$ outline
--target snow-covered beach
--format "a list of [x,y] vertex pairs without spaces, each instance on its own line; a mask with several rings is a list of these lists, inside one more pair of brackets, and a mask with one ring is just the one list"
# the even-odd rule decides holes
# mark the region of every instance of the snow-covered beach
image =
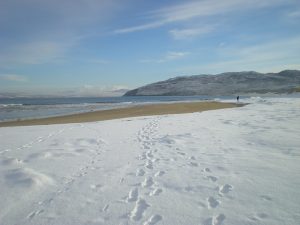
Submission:
[[235,225],[245,224],[296,225],[300,223],[300,98],[287,98],[253,98],[247,100],[250,104],[243,107],[176,115],[165,115],[119,119],[98,122],[56,125],[0,128],[0,225],[29,224],[81,225],[86,224],[144,224]]

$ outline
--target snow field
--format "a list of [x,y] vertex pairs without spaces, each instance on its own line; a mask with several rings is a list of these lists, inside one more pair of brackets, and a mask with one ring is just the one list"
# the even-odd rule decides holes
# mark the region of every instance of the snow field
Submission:
[[248,100],[251,104],[244,107],[189,114],[156,116],[123,119],[93,123],[8,128],[0,128],[0,208],[0,224],[8,225],[13,224],[145,224],[200,224],[204,225],[273,224],[298,225],[300,220],[299,208],[300,204],[300,139],[300,98],[255,98]]

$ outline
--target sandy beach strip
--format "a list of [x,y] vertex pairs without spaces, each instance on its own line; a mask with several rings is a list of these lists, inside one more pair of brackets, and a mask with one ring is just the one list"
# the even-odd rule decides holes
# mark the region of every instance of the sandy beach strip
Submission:
[[89,112],[76,114],[60,116],[46,118],[12,121],[0,122],[0,127],[21,126],[44,125],[57,124],[78,123],[87,122],[91,122],[115,119],[134,117],[155,115],[176,114],[189,113],[220,109],[236,107],[243,106],[240,104],[231,103],[211,102],[187,102],[183,103],[177,103],[155,104],[135,106],[132,107],[115,109],[98,111]]

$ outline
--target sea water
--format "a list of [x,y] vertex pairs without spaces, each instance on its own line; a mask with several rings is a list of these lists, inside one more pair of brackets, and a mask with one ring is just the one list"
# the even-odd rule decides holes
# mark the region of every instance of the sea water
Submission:
[[157,103],[187,101],[198,101],[213,100],[217,98],[226,99],[232,99],[235,97],[229,96],[225,97],[199,96],[127,96],[125,97],[89,97],[53,98],[4,98],[0,99],[0,121],[20,120],[34,118],[41,118],[64,115],[103,110],[118,108],[128,107],[136,105]]

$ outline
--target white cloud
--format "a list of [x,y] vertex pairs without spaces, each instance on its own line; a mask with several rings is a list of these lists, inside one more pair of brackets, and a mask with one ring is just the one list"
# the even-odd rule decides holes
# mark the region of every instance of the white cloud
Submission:
[[114,33],[119,34],[125,33],[129,33],[139,31],[150,29],[156,28],[164,25],[166,23],[163,21],[158,21],[150,23],[137,26],[124,28],[118,29],[114,31]]
[[150,19],[150,22],[135,26],[123,28],[115,30],[115,33],[126,33],[144,30],[156,28],[172,23],[179,22],[185,22],[196,18],[205,17],[209,17],[219,15],[224,15],[236,11],[241,12],[239,11],[258,9],[260,8],[271,7],[282,4],[288,4],[295,1],[293,0],[254,0],[250,1],[246,0],[228,0],[224,1],[216,0],[205,0],[201,1],[191,1],[167,7],[158,10],[152,11],[147,14],[147,18]]
[[296,9],[298,10],[294,10],[292,11],[287,14],[288,18],[295,19],[299,19],[300,17],[300,9]]
[[165,59],[166,61],[175,60],[186,57],[186,56],[190,54],[189,52],[168,52],[165,57]]
[[34,41],[26,43],[20,43],[13,46],[7,49],[3,49],[0,53],[0,66],[4,67],[8,67],[23,64],[41,64],[45,63],[61,61],[64,57],[67,51],[76,44],[76,39],[71,39],[65,42],[61,41]]
[[26,82],[28,80],[27,77],[21,75],[11,74],[1,74],[0,77],[0,79],[9,81],[18,82]]
[[265,43],[261,43],[256,45],[241,47],[228,47],[220,49],[220,54],[228,58],[235,57],[249,60],[250,61],[258,61],[262,62],[275,60],[292,59],[298,60],[300,62],[299,58],[300,54],[300,37],[294,37],[292,38],[287,38],[270,42]]
[[169,51],[171,52],[167,52],[162,58],[158,59],[148,59],[140,60],[140,63],[163,63],[172,61],[177,60],[184,58],[190,54],[190,52],[179,52]]
[[74,90],[74,94],[75,92],[77,96],[93,96],[97,97],[114,96],[120,96],[124,94],[128,88],[127,86],[123,85],[102,86],[97,86],[88,84],[86,84],[79,88],[79,92],[78,90]]
[[277,72],[286,69],[300,69],[300,36],[295,38],[288,38],[266,43],[263,43],[251,46],[232,46],[220,47],[218,51],[218,61],[208,64],[199,64],[199,66],[194,66],[187,68],[183,68],[187,71],[193,73],[218,73],[228,71],[244,71],[255,70],[261,72]]
[[174,29],[169,31],[169,32],[174,39],[177,40],[181,40],[190,39],[204,35],[213,31],[214,31],[214,26],[204,26],[206,27],[198,28],[180,29]]
[[107,28],[106,25],[114,18],[118,16],[118,12],[123,10],[124,6],[118,3],[122,0],[86,0],[82,1],[64,0],[21,0],[1,1],[0,14],[0,27],[1,33],[0,50],[0,67],[7,68],[15,67],[24,64],[35,64],[50,63],[60,61],[73,49],[80,45],[81,41],[88,37],[103,34]]
[[54,87],[42,86],[34,87],[27,86],[29,87],[23,87],[21,91],[19,88],[1,89],[0,92],[0,96],[21,97],[106,97],[121,96],[130,89],[124,85],[99,86],[95,85],[86,84],[79,87]]

